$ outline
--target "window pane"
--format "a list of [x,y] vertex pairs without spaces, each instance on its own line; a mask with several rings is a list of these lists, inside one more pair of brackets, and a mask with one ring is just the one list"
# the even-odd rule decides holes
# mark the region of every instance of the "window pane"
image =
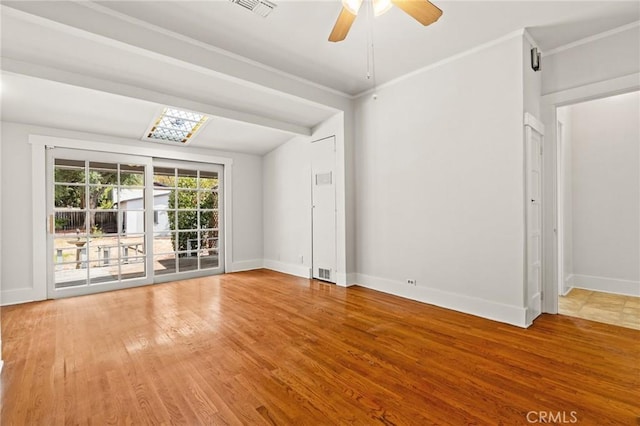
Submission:
[[177,197],[178,209],[193,209],[198,208],[198,192],[194,191],[184,190],[178,190],[177,193]]
[[200,258],[200,268],[203,269],[217,268],[219,265],[219,258],[217,253],[211,252],[207,252],[206,254],[202,254]]
[[145,167],[137,165],[130,165],[120,164],[120,186],[144,186],[144,175]]
[[54,204],[55,208],[80,208],[84,207],[85,201],[85,186],[57,185],[55,185],[54,194]]
[[127,279],[142,278],[146,276],[146,272],[145,257],[129,257],[127,258],[123,258],[120,267],[121,279]]
[[119,243],[119,238],[116,236],[109,236],[103,235],[90,238],[90,247],[89,252],[91,263],[91,268],[110,268],[118,265],[120,254],[121,245]]
[[178,232],[178,246],[176,247],[176,251],[185,252],[189,255],[196,255],[198,250],[198,244],[199,240],[198,236],[198,232]]
[[108,210],[117,208],[117,200],[115,186],[110,185],[106,186],[89,186],[89,209],[103,209]]
[[154,167],[154,186],[171,188],[176,186],[175,172],[175,168],[170,168]]
[[92,236],[98,237],[107,234],[114,234],[118,233],[118,224],[117,220],[118,216],[118,211],[96,211],[94,212],[90,212],[89,215],[91,219],[91,224],[90,228]]
[[55,232],[57,234],[73,234],[74,236],[78,233],[84,233],[85,227],[86,213],[82,209],[77,211],[72,211],[56,212],[54,220]]
[[200,171],[199,189],[210,189],[217,188],[218,184],[218,172],[212,172]]
[[178,256],[178,266],[179,272],[193,271],[198,269],[198,257],[194,255],[190,255],[186,253],[180,253]]
[[84,161],[69,160],[61,159],[56,159],[54,169],[54,178],[55,182],[66,183],[85,183],[85,165]]
[[197,188],[197,171],[193,170],[189,170],[179,169],[178,174],[177,186],[183,188],[193,188],[193,189]]
[[183,230],[198,229],[198,214],[197,210],[192,210],[188,211],[177,211],[178,221],[178,229]]
[[154,256],[154,274],[157,275],[171,274],[176,272],[176,254],[165,254],[161,255]]
[[218,210],[214,211],[200,211],[200,229],[211,229],[218,228]]
[[175,251],[174,245],[176,240],[176,233],[160,233],[154,235],[153,248],[155,254],[162,254],[171,253]]
[[130,257],[135,257],[140,256],[145,254],[145,246],[144,235],[129,235],[125,237],[121,237],[120,242],[122,251],[121,255],[123,258]]
[[79,268],[79,263],[77,269],[75,264],[70,265],[57,265],[54,274],[55,284],[55,288],[61,288],[86,285],[87,280],[87,269],[83,269]]
[[118,201],[117,207],[121,210],[142,210],[145,208],[144,189],[136,189],[124,187],[120,187],[117,192],[118,192]]
[[211,191],[200,191],[199,195],[200,201],[200,208],[205,209],[213,209],[218,208],[218,193]]
[[89,173],[89,183],[94,184],[117,184],[118,179],[117,164],[97,162],[90,162],[89,165],[90,168]]
[[144,211],[132,211],[128,210],[126,211],[121,211],[121,233],[126,234],[139,234],[145,232],[145,218]]

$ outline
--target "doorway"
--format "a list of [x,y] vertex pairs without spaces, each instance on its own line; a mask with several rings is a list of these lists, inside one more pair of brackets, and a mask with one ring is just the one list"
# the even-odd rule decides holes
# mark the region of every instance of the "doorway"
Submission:
[[558,249],[557,253],[558,313],[628,327],[640,329],[640,226],[638,219],[640,211],[640,93],[638,91],[557,107],[557,215]]
[[58,148],[52,148],[47,151],[47,209],[48,216],[47,259],[47,298],[55,298],[79,295],[224,272],[224,245],[222,239],[222,165],[159,160],[147,157]]

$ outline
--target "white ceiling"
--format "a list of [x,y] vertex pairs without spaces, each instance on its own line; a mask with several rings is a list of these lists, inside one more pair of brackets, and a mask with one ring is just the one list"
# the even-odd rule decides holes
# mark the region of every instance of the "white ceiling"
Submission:
[[[372,83],[366,79],[367,60],[366,49],[368,24],[366,14],[360,13],[345,41],[331,44],[327,38],[341,8],[340,1],[275,1],[279,5],[269,17],[263,18],[227,1],[163,1],[157,2],[113,1],[101,2],[104,7],[178,33],[352,95],[368,89]],[[440,20],[428,27],[423,27],[399,9],[393,8],[387,13],[374,19],[372,23],[377,83],[382,83],[522,28],[528,28],[543,50],[557,47],[640,19],[640,3],[636,1],[432,1],[444,11]]]
[[[164,106],[159,104],[129,97],[116,95],[36,78],[4,72],[1,76],[2,82],[1,117],[2,121],[32,124],[55,128],[109,135],[124,138],[140,140],[153,121],[158,117]],[[218,117],[210,117],[206,125],[198,132],[189,145],[197,147],[262,155],[292,138],[292,134],[263,127]]]
[[[339,44],[326,41],[341,7],[340,1],[277,1],[277,8],[266,20],[226,0],[200,1],[69,1],[2,1],[2,61],[3,73],[2,112],[5,120],[139,139],[155,115],[165,104],[206,113],[214,118],[191,144],[220,150],[264,154],[297,134],[309,135],[312,128],[348,105],[351,97],[369,89],[373,83],[365,77],[367,69],[366,39],[369,25],[364,15],[358,17],[347,39]],[[433,1],[445,12],[437,23],[425,28],[397,8],[372,21],[377,83],[380,84],[525,27],[545,51],[640,19],[639,1]]]

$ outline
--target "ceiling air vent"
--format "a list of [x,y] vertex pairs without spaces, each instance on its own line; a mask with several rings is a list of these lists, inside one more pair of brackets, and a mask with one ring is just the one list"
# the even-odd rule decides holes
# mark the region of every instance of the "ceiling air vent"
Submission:
[[270,1],[266,0],[229,0],[233,3],[235,3],[253,12],[258,15],[263,17],[267,17],[277,6],[276,4]]

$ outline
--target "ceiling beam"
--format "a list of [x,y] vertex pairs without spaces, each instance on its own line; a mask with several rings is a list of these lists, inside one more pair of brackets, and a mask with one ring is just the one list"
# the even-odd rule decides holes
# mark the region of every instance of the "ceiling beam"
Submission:
[[312,135],[311,128],[246,112],[231,109],[213,104],[194,101],[173,95],[126,84],[103,79],[13,59],[2,57],[1,62],[3,71],[57,82],[84,88],[142,100],[164,105],[176,107],[199,112],[206,114],[277,130],[296,135],[308,136]]

